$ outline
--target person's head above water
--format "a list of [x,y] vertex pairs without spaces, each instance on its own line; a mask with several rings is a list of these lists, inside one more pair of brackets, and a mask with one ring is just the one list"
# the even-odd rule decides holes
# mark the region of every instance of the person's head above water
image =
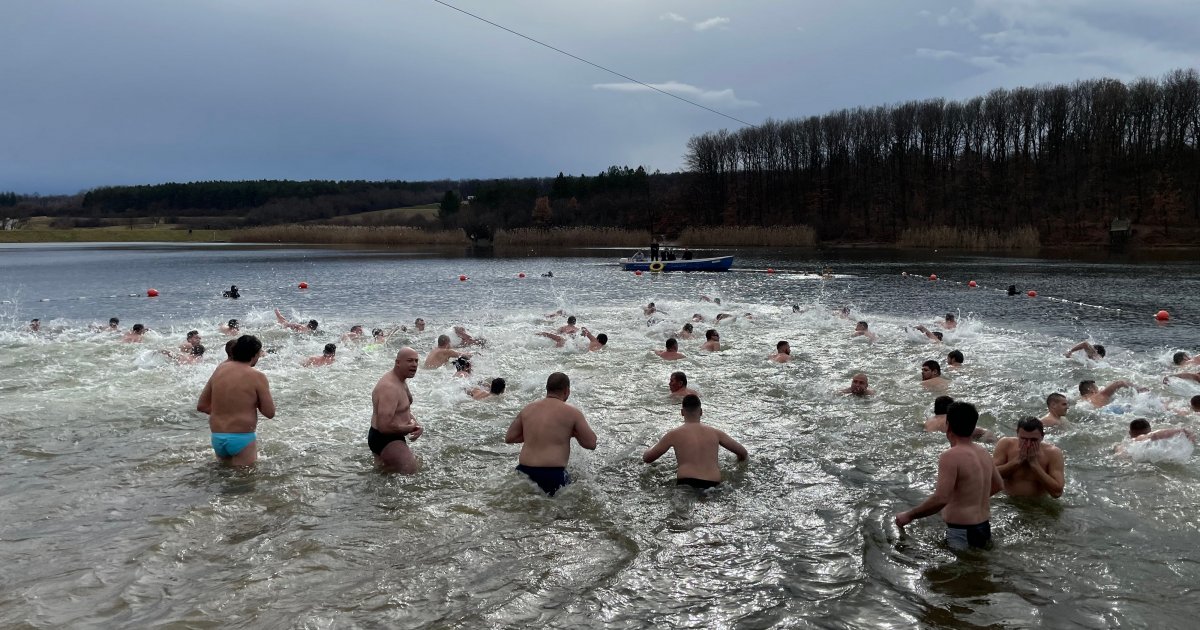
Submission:
[[118,326],[120,320],[116,317],[111,317],[109,320],[109,324],[110,328],[114,328]]
[[202,344],[198,344],[193,346],[191,350],[191,354],[196,357],[203,356],[206,350]]
[[241,326],[237,319],[230,319],[227,323],[227,327],[231,329],[237,329]]
[[1139,418],[1130,422],[1129,427],[1129,435],[1132,439],[1137,437],[1151,432],[1151,424],[1147,419]]
[[1187,352],[1180,351],[1173,354],[1172,360],[1174,365],[1180,365],[1189,360],[1189,356]]
[[328,343],[324,345],[323,354],[325,356],[334,356],[336,352],[336,344],[332,343]]
[[933,331],[933,333],[932,333],[939,341],[943,340],[943,333],[939,331]]
[[575,325],[577,321],[576,317],[574,316],[569,316],[567,320],[567,324],[570,325]]
[[849,389],[850,393],[852,394],[861,396],[866,394],[869,388],[869,382],[868,377],[864,372],[853,375]]
[[1097,392],[1098,388],[1094,380],[1084,380],[1079,383],[1078,388],[1080,395],[1086,396]]
[[922,380],[926,380],[941,376],[941,371],[940,364],[935,360],[928,360],[923,362],[921,366]]
[[777,342],[776,347],[778,353],[790,355],[790,343],[784,340],[782,340]]
[[349,330],[350,333],[357,334],[362,334],[363,330],[362,325],[353,325]]
[[470,372],[472,367],[469,359],[464,356],[461,356],[454,359],[452,362],[457,372]]
[[425,320],[419,317],[415,319],[414,324],[415,328],[419,331],[423,331],[425,328]]
[[233,338],[228,340],[225,345],[225,352],[228,358],[232,359],[233,353],[233,349],[237,342],[237,338]]
[[1029,433],[1036,432],[1044,436],[1044,426],[1040,419],[1033,416],[1026,416],[1019,419],[1016,426],[1018,433],[1023,432]]
[[972,437],[978,421],[978,412],[974,405],[964,402],[952,402],[947,409],[947,422],[948,432],[960,437],[967,438]]
[[1047,408],[1049,412],[1056,416],[1063,416],[1069,407],[1069,403],[1066,396],[1061,393],[1056,392],[1047,396],[1046,401]]
[[676,351],[678,347],[678,341],[674,338],[668,338],[665,343],[665,347],[667,351]]
[[694,331],[694,326],[690,323],[686,323],[683,327],[683,331],[690,333]]
[[955,402],[953,398],[949,396],[943,395],[934,399],[933,412],[936,415],[943,415],[947,413],[950,405]]
[[564,395],[563,399],[565,402],[566,396],[570,390],[570,379],[565,373],[559,372],[554,372],[547,377],[546,388],[547,396],[554,394],[560,394]]
[[948,322],[955,322],[956,320],[956,316],[952,313],[946,313],[945,317],[945,321]]
[[707,329],[705,335],[706,340],[710,341],[715,340],[719,340],[719,333],[714,329]]
[[595,336],[596,341],[599,342],[602,346],[606,345],[608,340],[608,336],[604,333],[600,333]]
[[316,331],[318,327],[318,321],[314,319],[310,319],[307,324],[307,328],[312,331]]
[[243,335],[236,340],[230,356],[232,360],[244,363],[252,363],[259,355],[262,350],[262,343],[258,338],[252,335]]
[[1100,344],[1094,344],[1093,347],[1098,355],[1101,357],[1106,357],[1106,350],[1104,346]]
[[490,394],[497,395],[503,394],[506,389],[506,382],[504,378],[498,377],[491,380],[489,387]]
[[962,352],[958,350],[953,350],[947,354],[948,364],[953,366],[956,365],[963,365],[965,358]]
[[443,334],[439,336],[437,340],[437,344],[439,348],[448,348],[450,344],[450,339],[448,335]]
[[698,419],[702,414],[702,407],[700,397],[694,394],[689,394],[682,399],[681,406],[681,412],[685,419]]
[[191,342],[192,340],[200,337],[200,333],[196,330],[192,330],[187,332],[186,339],[187,341]]
[[681,371],[676,371],[671,374],[669,378],[669,387],[670,391],[676,391],[687,386],[687,377],[685,373]]
[[1193,411],[1200,412],[1200,395],[1193,395],[1190,400],[1190,405]]
[[136,334],[142,334],[147,330],[143,324],[137,323],[132,328],[132,332]]

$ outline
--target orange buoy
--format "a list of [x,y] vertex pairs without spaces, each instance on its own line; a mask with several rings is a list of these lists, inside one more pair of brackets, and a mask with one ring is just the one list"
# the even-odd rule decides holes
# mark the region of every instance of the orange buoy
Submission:
[[640,276],[642,275],[642,271],[640,270],[635,270],[633,275]]
[[936,274],[932,274],[929,276],[929,280],[931,281],[935,281],[938,279]]
[[146,295],[149,297],[158,297],[159,295],[159,291],[153,288],[151,288],[146,291]]
[[301,289],[307,289],[308,287],[308,283],[303,281],[298,284],[298,288]]
[[522,278],[522,279],[526,277],[526,274],[522,272],[518,274],[518,278]]
[[1159,310],[1155,316],[1155,319],[1159,321],[1168,321],[1170,317],[1168,311],[1164,310]]
[[1037,297],[1037,292],[1033,290],[1029,290],[1031,291],[1028,291],[1027,296],[1032,298]]
[[765,271],[769,274],[773,274],[774,273],[774,269],[773,268],[769,268]]
[[465,275],[460,275],[458,278],[460,282],[462,282],[467,281],[468,277]]
[[976,281],[972,280],[968,282],[968,286],[971,288],[975,288],[978,286]]

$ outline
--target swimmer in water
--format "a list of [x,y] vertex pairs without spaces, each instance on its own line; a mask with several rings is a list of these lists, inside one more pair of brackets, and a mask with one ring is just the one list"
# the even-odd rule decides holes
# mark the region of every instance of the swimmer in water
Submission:
[[560,327],[557,331],[558,334],[575,334],[578,330],[576,324],[577,320],[575,316],[569,316],[566,324]]
[[776,351],[768,357],[769,361],[779,363],[784,363],[789,362],[791,358],[790,353],[790,344],[786,341],[780,340],[782,341],[777,342]]
[[840,393],[860,397],[874,396],[876,391],[869,387],[868,376],[864,373],[858,373],[853,376],[849,387],[840,391]]
[[230,319],[227,323],[219,326],[219,331],[225,335],[234,336],[240,336],[240,325],[238,319]]
[[309,357],[302,362],[301,367],[315,367],[326,366],[334,363],[336,358],[336,344],[332,343],[327,343],[324,347],[322,355]]
[[[426,325],[425,319],[419,317],[414,320],[414,326],[413,330],[416,332],[424,332]],[[400,330],[406,332],[409,330],[406,326],[400,326]]]
[[685,323],[682,328],[677,334],[676,337],[682,339],[689,339],[689,340],[694,338],[694,326],[690,323]]
[[1080,350],[1084,351],[1088,359],[1095,361],[1099,361],[1106,356],[1106,350],[1104,346],[1099,344],[1092,344],[1087,341],[1080,341],[1063,355],[1069,359],[1073,353]]
[[1196,365],[1200,365],[1200,356],[1190,357],[1187,352],[1182,351],[1174,353],[1172,360],[1174,365],[1182,367]]
[[844,306],[837,310],[833,311],[834,315],[843,319],[850,319],[851,315],[851,310],[849,306]]
[[1081,397],[1091,404],[1097,409],[1101,408],[1109,404],[1116,392],[1124,388],[1133,388],[1140,392],[1146,392],[1146,388],[1138,387],[1128,381],[1122,380],[1115,381],[1102,389],[1098,388],[1094,380],[1085,380],[1080,382],[1078,387]]
[[274,418],[276,412],[267,377],[253,367],[263,355],[261,342],[253,335],[244,335],[235,340],[230,359],[218,365],[204,387],[196,407],[198,411],[209,415],[212,447],[219,461],[226,465],[241,466],[253,465],[257,458],[256,428],[259,414],[268,419]]
[[953,350],[947,354],[947,364],[949,368],[955,369],[960,367],[963,365],[965,358],[962,352],[958,350]]
[[694,313],[691,319],[692,323],[701,323],[705,321],[705,319],[702,314],[698,313]]
[[1056,392],[1051,394],[1046,398],[1047,414],[1040,419],[1044,427],[1064,427],[1068,425],[1066,414],[1070,408],[1070,404],[1066,396],[1061,393]]
[[547,378],[545,398],[526,405],[519,413],[507,430],[505,437],[505,444],[522,444],[517,469],[535,483],[548,495],[553,496],[557,491],[572,482],[566,470],[570,455],[572,437],[583,449],[596,450],[597,437],[580,410],[566,403],[570,394],[570,378],[563,372],[554,372]]
[[705,334],[706,341],[702,345],[700,349],[711,352],[715,352],[720,350],[720,337],[718,332],[714,329],[708,329]]
[[652,447],[643,453],[643,461],[648,464],[655,462],[669,450],[674,449],[677,465],[676,486],[687,486],[700,490],[716,487],[722,483],[722,476],[719,464],[719,448],[723,448],[735,454],[739,462],[748,461],[748,453],[745,447],[722,431],[700,423],[703,413],[700,398],[694,395],[686,395],[681,402],[681,414],[684,420],[682,425],[669,431]]
[[550,339],[555,342],[556,347],[560,348],[564,347],[566,343],[566,339],[562,336],[557,334],[544,331],[540,331],[534,334],[538,336],[542,336]]
[[363,340],[364,334],[362,325],[352,325],[348,332],[343,334],[339,340],[343,343],[355,342]]
[[1004,488],[1003,481],[987,451],[971,441],[978,418],[978,413],[974,406],[963,402],[954,402],[948,410],[946,435],[951,447],[939,456],[937,480],[934,493],[915,508],[895,515],[895,523],[901,530],[914,520],[940,513],[947,527],[946,539],[950,549],[986,548],[991,538],[990,525],[990,497]]
[[454,365],[456,372],[453,376],[465,378],[471,376],[472,372],[472,366],[468,358],[464,357],[459,357],[450,362]]
[[178,353],[173,353],[168,350],[160,350],[160,352],[180,365],[190,365],[201,361],[205,352],[205,346],[198,344],[195,346],[188,346],[186,350],[183,350]]
[[132,329],[122,337],[121,342],[124,343],[142,343],[144,335],[147,331],[144,325],[139,323],[134,325]]
[[718,324],[722,321],[726,319],[736,319],[736,317],[731,314],[727,313],[719,313],[715,318],[714,323],[718,323]]
[[476,387],[472,388],[468,393],[474,400],[484,400],[488,398],[499,396],[506,390],[506,381],[502,378],[498,377],[492,379],[488,385],[487,389]]
[[[1150,441],[1155,441],[1172,438],[1181,435],[1185,436],[1192,444],[1196,444],[1196,438],[1192,430],[1188,428],[1173,428],[1161,429],[1152,431],[1150,422],[1146,419],[1140,418],[1130,422],[1128,432],[1130,440],[1139,442]],[[1119,443],[1114,446],[1114,454],[1121,457],[1130,457],[1125,443]]]
[[686,358],[683,354],[678,351],[678,341],[674,338],[670,338],[665,341],[665,350],[655,350],[654,353],[664,360],[676,360]]
[[949,383],[942,375],[940,364],[935,360],[926,360],[921,367],[921,386],[928,390],[944,390],[948,388]]
[[[945,433],[948,427],[946,417],[949,407],[954,401],[952,397],[943,395],[936,398],[933,407],[933,415],[924,423],[924,431],[929,432]],[[975,440],[981,440],[990,443],[996,441],[996,436],[990,431],[982,428],[977,425],[971,437]]]
[[566,316],[567,314],[564,309],[558,309],[552,313],[546,314],[544,317],[548,319],[553,319],[559,316]]
[[453,331],[459,339],[458,347],[463,347],[475,345],[482,347],[486,345],[486,340],[480,338],[476,338],[469,334],[464,326],[454,326]]
[[649,302],[643,309],[644,316],[648,317],[657,313],[667,314],[666,313],[657,309],[654,302]]
[[111,317],[107,326],[97,325],[90,325],[88,329],[98,332],[119,332],[119,318],[115,317]]
[[278,323],[284,327],[294,332],[311,333],[316,332],[319,324],[316,319],[310,319],[307,324],[293,323],[284,318],[279,309],[275,309],[275,313]]
[[858,337],[865,337],[871,343],[877,342],[877,335],[869,330],[869,324],[865,321],[858,321],[851,336],[851,338]]
[[179,349],[183,352],[190,352],[192,349],[200,344],[202,340],[200,333],[196,330],[192,330],[187,333],[185,342],[180,345]]
[[238,287],[235,285],[231,285],[230,289],[223,292],[223,297],[227,298],[236,299],[240,298],[240,293]]
[[944,320],[942,325],[945,330],[952,330],[956,329],[957,325],[956,316],[952,313],[946,313]]
[[937,344],[943,342],[943,333],[936,331],[931,331],[923,325],[916,325],[915,328],[917,331],[921,332],[933,343]]
[[1183,372],[1168,376],[1163,378],[1163,383],[1167,384],[1169,378],[1175,378],[1192,381],[1200,384],[1200,374],[1194,373]]
[[32,333],[36,333],[40,331],[40,319],[34,318],[27,327],[27,331]]
[[387,471],[403,474],[415,474],[420,469],[420,464],[409,446],[408,441],[416,441],[424,431],[411,412],[413,398],[407,382],[417,374],[420,359],[418,353],[407,346],[398,352],[394,365],[378,382],[372,393],[372,417],[367,439],[368,446],[374,455],[376,465]]
[[603,333],[594,336],[585,326],[581,331],[584,337],[589,340],[588,352],[598,351],[606,346],[608,339],[607,335]]
[[1017,425],[1017,436],[1001,438],[995,447],[994,462],[1004,482],[1004,491],[1011,497],[1039,497],[1048,495],[1054,498],[1061,497],[1065,484],[1063,452],[1058,447],[1044,443],[1044,427],[1039,419],[1029,416],[1021,419]]
[[449,336],[443,334],[438,337],[437,342],[437,346],[426,358],[424,365],[424,369],[435,369],[444,365],[453,358],[464,357],[470,357],[471,353],[461,353],[451,348]]
[[698,392],[686,386],[688,382],[686,374],[681,371],[677,371],[670,374],[668,386],[671,398],[682,398],[689,395],[699,396]]

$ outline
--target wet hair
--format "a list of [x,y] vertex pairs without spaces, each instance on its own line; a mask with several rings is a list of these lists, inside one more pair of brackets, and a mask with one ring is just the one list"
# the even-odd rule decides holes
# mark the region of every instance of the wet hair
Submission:
[[678,341],[674,338],[670,338],[665,341],[665,346],[668,351],[673,351],[677,350],[678,346]]
[[789,342],[785,340],[780,340],[782,341],[777,342],[776,347],[777,351],[781,351],[784,347],[789,345]]
[[1187,352],[1180,351],[1173,354],[1172,360],[1174,365],[1180,365],[1189,358]]
[[547,393],[563,392],[569,389],[570,385],[569,377],[565,373],[559,372],[550,373],[546,383],[546,389]]
[[230,319],[227,323],[227,327],[230,328],[239,328],[240,325],[238,320],[236,319]]
[[685,388],[687,384],[687,377],[685,373],[681,371],[676,371],[671,374],[670,378],[674,379],[680,382]]
[[652,308],[655,307],[655,303],[653,302],[649,302],[647,306]]
[[792,304],[791,306],[793,314],[794,313],[799,312],[800,308],[800,306],[796,304]]
[[943,340],[943,333],[938,331],[934,331],[933,334],[939,341]]
[[468,358],[463,356],[455,358],[452,362],[456,369],[456,371],[470,371],[471,367],[471,364]]
[[490,393],[494,395],[501,395],[506,389],[506,382],[504,378],[497,377],[492,380],[489,386]]
[[699,396],[693,394],[689,394],[683,398],[681,408],[686,413],[694,413],[701,410],[701,402]]
[[947,313],[945,316],[945,321],[956,321],[956,316],[952,313]]
[[608,340],[608,336],[603,333],[599,333],[601,334],[596,335],[596,340],[602,345],[606,345]]
[[258,338],[252,335],[242,335],[236,341],[231,354],[231,358],[236,361],[246,363],[250,363],[259,353],[262,349],[262,343]]
[[378,336],[383,335],[384,331],[382,329],[378,328],[374,328],[371,332],[372,336]]
[[714,300],[713,300],[715,304],[720,305],[722,304],[721,298],[714,298]]
[[569,316],[567,320],[567,325],[572,325],[576,324],[577,320],[575,316]]
[[943,415],[947,413],[951,404],[955,402],[953,398],[946,395],[935,397],[933,408],[934,415]]
[[109,320],[109,324],[112,325],[118,325],[120,320],[116,317],[111,317]]
[[233,349],[237,342],[236,338],[227,340],[225,346],[225,350],[227,357],[232,358]]
[[139,323],[140,324],[135,324],[132,329],[132,332],[137,333],[141,333],[145,331],[145,327],[144,325]]
[[336,344],[332,343],[327,343],[329,344],[325,344],[323,352],[326,355],[331,355],[335,354],[337,349]]
[[932,371],[939,375],[941,374],[941,370],[939,362],[935,360],[928,360],[922,363],[922,367],[928,367]]
[[200,333],[196,330],[192,330],[187,333],[186,339],[190,341],[193,337],[199,336]]
[[683,327],[683,330],[687,332],[693,332],[694,328],[691,323],[685,323]]
[[310,330],[314,330],[315,331],[318,327],[318,321],[314,319],[310,319],[307,324],[307,326]]
[[41,319],[37,318],[33,318],[32,320],[31,318],[31,323],[39,323]]
[[1052,403],[1058,399],[1066,400],[1066,396],[1061,393],[1055,392],[1047,396],[1046,401],[1047,407]]
[[869,324],[865,321],[861,321],[857,322],[856,327],[860,326],[865,330],[869,329]]
[[950,432],[960,437],[972,437],[977,424],[979,415],[977,410],[974,405],[964,402],[954,402],[947,408],[947,422]]
[[192,348],[191,353],[194,356],[203,356],[205,352],[205,348],[202,344],[198,344]]
[[714,329],[707,329],[705,335],[706,340],[710,340],[715,337],[719,337],[719,333]]
[[448,335],[443,334],[438,336],[437,343],[438,347],[448,346],[450,342],[450,339]]
[[419,317],[414,320],[414,325],[420,325],[425,323],[425,321],[421,318]]
[[1147,419],[1139,418],[1130,422],[1129,427],[1129,433],[1131,437],[1137,437],[1151,432],[1151,425]]
[[357,332],[361,333],[362,329],[362,325],[354,325],[350,327],[349,332]]
[[1190,400],[1190,404],[1193,410],[1200,411],[1200,395],[1194,395]]
[[1102,357],[1106,357],[1106,350],[1104,346],[1099,344],[1094,344],[1093,347],[1097,353]]
[[961,351],[957,350],[953,350],[947,354],[948,362],[956,362],[962,364],[965,360],[965,358]]
[[1079,383],[1078,387],[1080,395],[1086,395],[1091,392],[1097,390],[1096,382],[1093,380],[1084,380]]
[[1040,419],[1033,416],[1026,416],[1019,419],[1016,426],[1018,431],[1025,431],[1029,432],[1036,431],[1043,435],[1044,435],[1044,426]]

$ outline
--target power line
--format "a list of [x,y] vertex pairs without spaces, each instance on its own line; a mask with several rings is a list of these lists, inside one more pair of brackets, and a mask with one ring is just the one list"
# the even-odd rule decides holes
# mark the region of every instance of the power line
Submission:
[[431,0],[434,2],[532,42],[614,75],[643,86],[665,95],[755,129],[756,125],[661,89],[558,48],[491,21],[480,16],[452,5],[442,0]]

